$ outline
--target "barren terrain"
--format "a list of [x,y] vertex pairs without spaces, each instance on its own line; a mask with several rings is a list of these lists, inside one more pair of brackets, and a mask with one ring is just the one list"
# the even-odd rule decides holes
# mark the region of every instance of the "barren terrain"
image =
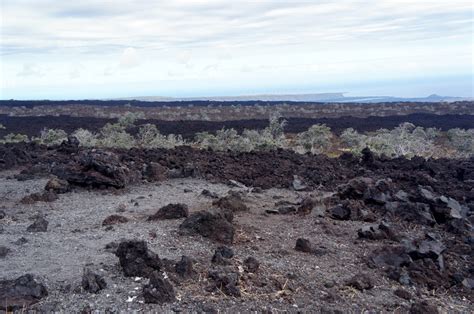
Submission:
[[[379,160],[368,153],[361,159],[345,155],[334,159],[282,151],[277,152],[240,154],[199,151],[190,149],[104,152],[77,148],[71,144],[55,149],[17,144],[2,147],[3,165],[0,180],[1,207],[3,212],[1,246],[6,248],[6,254],[0,261],[3,272],[0,290],[8,288],[8,282],[28,273],[48,291],[34,300],[29,307],[43,311],[122,311],[126,310],[161,311],[301,311],[372,310],[386,312],[430,311],[467,312],[472,308],[472,224],[474,168],[473,160],[460,161],[415,159]],[[129,267],[143,263],[139,256],[123,262],[116,248],[121,246],[144,253],[126,240],[141,240],[160,260],[159,272],[130,274]],[[190,213],[173,219],[149,218],[165,205],[177,203],[186,205]],[[149,285],[159,285],[154,276],[162,276],[174,291],[171,299],[163,298],[162,286],[150,301]],[[91,294],[89,280],[84,283],[85,268],[106,283]],[[216,250],[223,245],[233,250],[233,256],[212,261]],[[37,232],[29,226],[40,218],[48,222],[45,232]],[[176,266],[183,255],[191,259],[183,276]],[[203,213],[216,213],[217,225],[196,216]],[[53,174],[67,181],[48,183]],[[256,260],[256,266],[248,261],[249,256]]]

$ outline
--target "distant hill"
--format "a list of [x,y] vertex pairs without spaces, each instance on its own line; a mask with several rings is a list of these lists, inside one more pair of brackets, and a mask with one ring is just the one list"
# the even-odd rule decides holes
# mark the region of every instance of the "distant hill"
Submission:
[[389,102],[447,102],[467,100],[471,100],[473,98],[445,96],[441,96],[434,94],[427,97],[413,98],[409,98],[386,96],[366,96],[348,97],[344,96],[344,93],[319,93],[315,94],[267,94],[253,95],[231,96],[197,97],[173,97],[151,96],[129,97],[114,99],[112,100],[121,100],[156,101],[164,102],[181,101],[284,101],[307,102],[335,102],[339,103],[352,102],[370,103]]

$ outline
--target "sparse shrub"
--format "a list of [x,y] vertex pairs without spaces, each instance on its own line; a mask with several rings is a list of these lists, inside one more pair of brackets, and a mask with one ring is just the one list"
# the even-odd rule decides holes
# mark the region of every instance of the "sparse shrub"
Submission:
[[2,124],[0,122],[0,131],[2,129],[6,129],[6,127]]
[[10,133],[6,135],[5,135],[3,139],[4,140],[0,140],[0,143],[4,143],[2,144],[9,143],[16,143],[25,142],[29,142],[29,140],[28,136],[23,134],[18,134]]
[[131,126],[133,126],[138,119],[142,119],[145,117],[143,112],[127,112],[120,116],[117,123],[125,129]]
[[353,154],[358,155],[367,144],[367,136],[359,133],[355,130],[352,128],[348,128],[341,133],[340,137],[342,144],[346,146]]
[[50,146],[59,145],[64,141],[67,140],[67,134],[64,130],[58,129],[46,129],[46,128],[41,131],[40,136],[41,137],[34,139],[36,140],[40,143],[44,145]]
[[97,136],[97,135],[93,133],[88,130],[80,128],[75,131],[72,135],[78,139],[80,143],[81,146],[88,147],[94,147],[96,146],[98,141]]
[[448,140],[451,147],[455,149],[460,156],[465,157],[474,156],[474,129],[470,129],[466,130],[458,128],[448,130],[447,135]]
[[140,147],[147,148],[173,148],[177,146],[184,145],[185,143],[181,136],[182,135],[178,135],[170,134],[167,136],[161,134],[155,125],[151,124],[147,124],[140,126],[139,131],[137,135],[137,143]]
[[198,146],[205,149],[209,148],[216,151],[224,151],[228,150],[246,152],[257,150],[270,150],[282,147],[286,144],[285,137],[283,132],[286,121],[281,119],[280,115],[272,115],[269,120],[269,126],[263,130],[244,130],[241,136],[235,129],[221,129],[214,135],[207,132],[201,132],[196,134],[195,141]]
[[403,156],[409,158],[416,156],[420,156],[428,158],[433,156],[437,153],[437,148],[434,142],[439,135],[439,131],[433,128],[425,129],[421,127],[416,127],[410,123],[403,123],[392,130],[380,129],[372,134],[362,135],[352,129],[347,129],[341,135],[342,142],[355,154],[360,154],[361,150],[366,147],[370,148],[372,152],[378,155],[384,155],[393,158]]
[[284,136],[284,129],[287,124],[287,121],[283,119],[280,113],[276,113],[269,116],[269,125],[266,129],[271,135],[274,139],[280,138],[280,137]]
[[318,124],[311,126],[307,131],[297,134],[297,142],[298,146],[302,147],[304,151],[308,151],[314,153],[320,154],[327,150],[331,145],[331,140],[333,136],[331,132],[331,129],[324,124]]
[[126,132],[124,126],[118,123],[114,124],[108,123],[100,130],[100,135],[99,140],[97,143],[99,146],[115,148],[122,148],[129,149],[136,145],[135,140],[132,135]]

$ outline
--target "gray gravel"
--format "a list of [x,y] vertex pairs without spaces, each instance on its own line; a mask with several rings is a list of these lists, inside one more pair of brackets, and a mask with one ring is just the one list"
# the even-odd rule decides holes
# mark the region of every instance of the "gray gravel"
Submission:
[[[237,234],[234,246],[237,265],[251,255],[261,262],[260,274],[248,279],[280,284],[281,288],[265,294],[254,285],[242,283],[243,297],[239,299],[205,291],[207,272],[214,249],[219,245],[198,236],[179,236],[177,230],[183,219],[149,222],[145,219],[159,208],[170,203],[183,203],[188,205],[191,212],[209,208],[213,200],[200,195],[204,188],[223,196],[230,190],[243,190],[195,179],[176,179],[157,184],[149,183],[133,186],[122,191],[94,191],[80,190],[60,195],[58,200],[50,203],[20,204],[21,198],[31,193],[42,191],[48,179],[38,179],[21,182],[10,178],[15,172],[0,172],[0,207],[7,215],[0,222],[1,229],[0,245],[10,248],[11,252],[0,261],[0,279],[12,279],[30,272],[48,287],[49,296],[35,306],[40,311],[79,312],[85,309],[118,312],[142,311],[147,312],[191,312],[214,309],[226,312],[272,311],[309,312],[331,309],[375,310],[385,312],[406,311],[411,303],[392,294],[400,286],[376,271],[370,270],[375,283],[374,289],[363,292],[345,287],[343,283],[357,272],[369,271],[362,259],[378,244],[374,242],[361,244],[356,241],[356,230],[364,224],[360,222],[335,222],[328,218],[272,215],[263,213],[279,199],[294,201],[309,193],[272,189],[259,194],[251,193],[244,198],[250,209],[250,213],[238,213],[235,219]],[[196,267],[201,276],[193,282],[176,285],[178,301],[163,306],[144,304],[141,290],[147,279],[123,277],[117,257],[104,248],[107,244],[122,239],[142,239],[162,258],[177,260],[184,254],[196,259]],[[471,301],[439,296],[436,292],[420,290],[411,292],[418,299],[425,299],[448,312],[468,312],[472,305]],[[96,294],[85,293],[80,287],[82,271],[85,265],[92,265],[107,281],[107,288]],[[319,257],[293,250],[296,239],[301,237],[309,238],[316,246],[323,246],[329,253]],[[43,233],[30,233],[25,230],[39,214],[49,221],[48,231]],[[111,231],[102,226],[103,219],[112,214],[119,214],[129,218],[129,222],[115,225]],[[28,240],[23,244],[16,243],[22,237]]]

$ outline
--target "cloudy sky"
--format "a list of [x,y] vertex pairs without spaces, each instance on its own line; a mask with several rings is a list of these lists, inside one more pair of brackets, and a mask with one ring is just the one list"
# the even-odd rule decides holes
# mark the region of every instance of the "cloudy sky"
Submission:
[[280,1],[174,0],[170,1],[124,0],[103,1],[25,0],[1,0],[0,99],[47,99],[107,98],[133,96],[200,96],[281,93],[346,92],[348,96],[365,95],[424,96],[434,93],[445,95],[473,96],[473,4],[464,0],[386,0]]

